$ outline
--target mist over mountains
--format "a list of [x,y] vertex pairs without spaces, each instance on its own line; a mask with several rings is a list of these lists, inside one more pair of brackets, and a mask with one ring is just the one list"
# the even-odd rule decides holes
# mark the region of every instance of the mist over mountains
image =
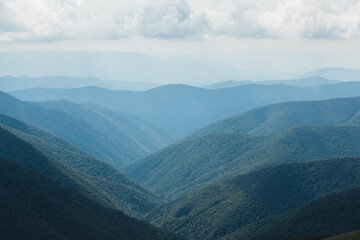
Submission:
[[[0,76],[5,76],[39,78],[47,76],[63,76],[75,78],[73,82],[80,84],[82,79],[76,81],[76,78],[94,78],[105,80],[105,83],[95,85],[108,88],[127,90],[141,90],[148,89],[159,84],[170,84],[177,83],[194,84],[198,86],[212,84],[225,81],[249,81],[275,80],[279,79],[283,80],[290,79],[307,78],[316,76],[336,81],[356,81],[360,80],[360,71],[356,70],[341,68],[326,68],[315,70],[298,72],[278,71],[271,71],[238,69],[233,67],[219,66],[214,65],[201,61],[171,58],[169,59],[155,57],[140,53],[109,51],[66,51],[44,50],[31,50],[26,51],[16,51],[0,52]],[[46,87],[46,84],[40,84],[36,87]],[[61,83],[56,87],[61,87]]]
[[221,67],[188,60],[171,60],[152,57],[144,54],[108,51],[86,52],[52,51],[43,50],[41,51],[24,51],[0,52],[0,76],[17,76],[38,77],[59,75],[77,77],[93,77],[106,80],[135,82],[158,83],[191,83],[196,82],[200,83],[220,81],[224,81],[230,79],[263,79],[271,72],[243,71],[230,67]]
[[[359,71],[339,68],[331,68],[273,78],[282,73],[255,72],[188,62],[160,60],[141,54],[113,52],[82,52],[37,51],[0,53],[0,74],[15,75],[0,77],[0,159],[1,171],[0,192],[1,198],[0,237],[6,239],[42,238],[65,239],[173,239],[210,240],[319,239],[340,234],[355,236],[360,228],[358,213],[360,139],[360,90]],[[155,79],[159,82],[180,82],[182,77],[203,87],[181,84],[153,84]],[[208,84],[199,84],[206,79]]]
[[289,101],[302,100],[321,100],[333,98],[358,96],[360,89],[360,82],[342,82],[338,83],[311,87],[301,87],[282,84],[272,84],[268,85],[260,84],[249,84],[230,88],[214,89],[216,90],[199,88],[186,85],[165,85],[145,91],[114,91],[106,89],[94,87],[88,87],[72,89],[48,89],[38,88],[11,92],[12,95],[26,101],[41,101],[64,100],[80,103],[89,103],[96,104],[117,111],[131,113],[180,136],[184,136],[197,128],[240,112],[269,104]]
[[250,0],[246,1],[152,0],[110,0],[106,1],[88,0],[0,0],[0,240],[360,240],[360,3],[353,0],[331,1],[326,0],[308,1]]

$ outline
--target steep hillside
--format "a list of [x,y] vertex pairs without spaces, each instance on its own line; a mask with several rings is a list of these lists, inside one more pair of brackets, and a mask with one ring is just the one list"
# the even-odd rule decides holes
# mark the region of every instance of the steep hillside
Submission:
[[266,239],[271,240],[275,240],[286,237],[304,236],[325,233],[331,235],[337,235],[343,233],[354,231],[359,229],[360,223],[360,188],[332,195],[318,200],[303,207],[291,211],[281,215],[268,218],[249,225],[223,238],[227,240],[233,239],[240,240],[262,240]]
[[4,115],[0,115],[0,126],[26,141],[44,153],[67,166],[80,172],[86,177],[88,185],[96,186],[101,192],[105,193],[108,200],[118,208],[127,214],[138,217],[143,217],[148,211],[162,203],[158,198],[148,191],[124,175],[118,170],[86,153],[82,151],[65,141],[49,133],[35,127],[26,124]]
[[343,234],[326,239],[328,240],[355,240],[360,239],[360,231],[354,231],[356,232],[352,232]]
[[163,149],[123,168],[123,172],[152,191],[171,200],[186,195],[186,194],[225,177],[238,175],[269,166],[291,162],[301,162],[311,160],[350,156],[360,156],[360,126],[347,126],[315,125],[313,126],[301,126],[289,129],[275,134],[263,136],[255,136],[236,134],[215,134],[197,138],[186,139]]
[[174,137],[166,132],[134,117],[123,114],[114,113],[105,109],[72,104],[63,102],[46,104],[47,107],[40,106],[33,103],[25,102],[19,100],[7,94],[0,92],[0,113],[7,115],[48,131],[96,157],[117,167],[140,158],[164,146],[172,141]]
[[35,172],[28,170],[13,162],[4,159],[0,159],[0,174],[1,178],[0,185],[0,238],[9,240],[32,239],[59,239],[63,240],[102,239],[106,240],[121,239],[155,239],[153,240],[183,239],[183,238],[164,230],[158,229],[148,224],[129,217],[117,210],[105,207],[85,197],[35,173]]
[[234,133],[255,134],[255,135],[272,133],[275,132],[292,127],[305,124],[360,124],[360,100],[359,96],[354,98],[345,98],[333,99],[322,101],[313,101],[291,102],[275,104],[247,111],[209,125],[193,132],[190,136],[200,136],[217,133]]
[[167,204],[153,211],[147,216],[147,220],[158,226],[178,232],[192,239],[218,239],[246,225],[264,218],[282,213],[309,203],[319,198],[332,194],[360,186],[360,158],[341,158],[335,159],[282,165],[261,170],[210,185],[183,198]]
[[218,89],[216,90],[197,88],[184,85],[167,85],[159,87],[146,91],[139,92],[121,91],[113,91],[105,89],[92,87],[73,89],[32,89],[12,92],[11,94],[24,100],[36,101],[59,100],[67,100],[80,103],[95,103],[113,110],[130,113],[152,122],[170,131],[182,136],[200,127],[233,115],[253,108],[275,103],[302,100],[321,100],[340,97],[352,97],[359,96],[360,88],[360,82],[348,82],[312,87],[298,87],[280,84],[273,85],[251,84],[232,88]]

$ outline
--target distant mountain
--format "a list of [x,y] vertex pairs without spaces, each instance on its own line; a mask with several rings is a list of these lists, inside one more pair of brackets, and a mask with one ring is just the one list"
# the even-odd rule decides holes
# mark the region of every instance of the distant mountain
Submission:
[[300,162],[330,158],[352,156],[360,156],[360,126],[342,126],[320,125],[309,126],[305,125],[285,130],[274,134],[262,136],[255,136],[239,134],[216,134],[182,140],[121,169],[123,172],[147,188],[169,200],[173,200],[226,177],[234,176],[270,166],[292,162]]
[[333,80],[346,81],[359,81],[360,79],[360,70],[356,70],[341,68],[321,68],[323,69],[319,69],[305,73],[299,76],[299,77],[304,78],[309,77],[318,76]]
[[274,77],[283,76],[285,73],[254,71],[245,71],[230,67],[223,67],[199,62],[187,59],[181,60],[159,58],[139,53],[112,51],[90,51],[86,52],[76,51],[32,50],[34,51],[12,51],[0,53],[0,76],[23,76],[32,77],[53,76],[57,75],[79,77],[93,77],[106,80],[155,83],[172,83],[185,82],[190,83],[194,82],[201,83],[219,81],[224,81],[230,79],[240,80],[241,79],[263,79],[269,77]]
[[348,125],[360,124],[360,97],[353,98],[333,99],[321,101],[290,102],[270,105],[252,110],[232,116],[223,120],[219,121],[197,130],[190,134],[191,137],[202,136],[209,134],[222,133],[239,133],[257,135],[273,133],[292,127],[305,124],[350,124]]
[[116,81],[104,81],[96,78],[84,77],[76,77],[54,76],[33,78],[29,77],[15,77],[8,76],[4,77],[0,77],[0,90],[5,92],[10,91],[40,87],[45,88],[76,88],[90,86],[95,86],[107,88],[115,90],[135,90],[133,91],[145,90],[153,88],[159,85],[154,84],[136,82]]
[[255,81],[226,81],[204,86],[202,87],[209,89],[217,89],[234,87],[249,84],[284,84],[294,86],[301,86],[305,87],[318,86],[329,84],[332,84],[340,82],[335,80],[330,80],[322,77],[316,76],[310,76],[312,77],[294,79],[282,80],[277,80]]
[[23,100],[36,101],[61,100],[66,100],[79,103],[94,103],[113,110],[130,113],[154,123],[180,136],[183,136],[198,128],[230,116],[253,108],[275,103],[303,100],[322,100],[341,97],[354,97],[360,95],[360,82],[348,82],[312,87],[298,87],[281,84],[271,85],[253,84],[230,88],[219,89],[215,90],[192,87],[184,85],[166,85],[146,91],[137,92],[123,91],[113,91],[96,87],[92,87],[73,89],[42,89],[38,88],[34,89],[14,91],[11,94]]
[[175,231],[195,240],[218,239],[227,235],[246,225],[264,218],[282,213],[309,203],[322,197],[335,193],[351,189],[360,186],[360,158],[342,158],[336,159],[282,165],[265,169],[216,183],[195,192],[181,199],[166,204],[154,210],[147,216],[147,220],[158,226]]
[[[101,194],[105,195],[108,201],[114,206],[127,214],[141,218],[153,208],[161,204],[160,199],[130,179],[114,168],[107,164],[82,151],[65,141],[49,133],[35,127],[28,125],[10,117],[0,114],[0,126],[15,135],[21,138],[49,156],[71,168],[81,172],[88,185],[96,186],[96,189],[101,189]],[[7,158],[11,158],[8,154]]]
[[[330,235],[336,235],[352,231],[358,230],[360,225],[360,190],[358,187],[357,189],[351,190],[345,192],[332,195],[318,200],[303,207],[291,211],[278,216],[271,217],[248,225],[229,235],[223,238],[225,240],[243,240],[275,240],[287,237],[304,236],[322,233],[326,233]],[[347,238],[337,238],[339,239],[344,240]]]
[[114,166],[117,167],[140,158],[170,143],[175,139],[174,135],[160,129],[145,121],[127,114],[115,113],[99,107],[84,106],[64,102],[41,104],[37,104],[21,101],[7,94],[0,92],[0,113],[13,117],[27,123],[48,131],[59,137],[71,143],[77,147]]
[[[114,209],[105,207],[48,179],[41,176],[33,171],[26,169],[15,163],[4,159],[0,159],[0,174],[1,178],[0,185],[0,238],[8,240],[29,239],[59,239],[63,240],[102,239],[106,240],[121,239],[166,240],[170,239],[179,240],[184,238],[176,235],[167,231],[156,228],[148,224],[129,217],[121,212]],[[24,156],[29,162],[31,156],[27,152]]]

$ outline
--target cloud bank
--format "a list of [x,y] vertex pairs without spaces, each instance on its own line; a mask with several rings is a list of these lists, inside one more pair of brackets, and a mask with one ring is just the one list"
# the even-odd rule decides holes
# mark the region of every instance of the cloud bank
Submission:
[[240,1],[230,0],[217,1],[213,0],[204,1],[200,0],[105,0],[100,1],[94,0],[0,0],[0,42],[33,41],[55,41],[77,39],[117,39],[141,36],[146,38],[181,39],[203,39],[210,35],[227,35],[238,38],[284,38],[288,37],[303,38],[349,39],[360,37],[360,0],[244,0]]

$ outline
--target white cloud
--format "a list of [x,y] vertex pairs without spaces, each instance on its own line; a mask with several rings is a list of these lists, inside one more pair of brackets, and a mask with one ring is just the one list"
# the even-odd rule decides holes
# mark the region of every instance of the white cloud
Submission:
[[251,1],[247,0],[243,0],[237,4],[236,8],[216,31],[218,34],[227,34],[239,37],[248,37],[263,38],[284,37],[319,38],[352,38],[360,36],[360,1],[356,0],[257,0]]
[[194,13],[185,0],[180,0],[173,1],[168,0],[164,0],[150,3],[143,8],[141,19],[141,27],[140,31],[144,36],[149,37],[172,38],[183,38],[196,36],[200,36],[210,29],[210,23],[205,14],[203,13]]
[[282,38],[286,37],[305,38],[341,38],[345,39],[356,38],[360,37],[360,0],[221,0],[187,0],[134,0],[31,0],[0,0],[0,42],[27,41],[54,41],[68,39],[115,39],[142,36],[148,38],[181,39],[200,39],[205,35],[227,35],[240,38]]
[[200,13],[194,13],[184,0],[156,0],[144,1],[140,0],[128,1],[106,0],[99,1],[95,0],[34,0],[30,1],[26,0],[2,0],[0,3],[0,41],[16,41],[41,40],[41,41],[61,39],[115,39],[137,35],[142,35],[148,37],[171,38],[188,38],[197,37],[205,32],[203,31],[209,28],[209,23],[204,14]]

